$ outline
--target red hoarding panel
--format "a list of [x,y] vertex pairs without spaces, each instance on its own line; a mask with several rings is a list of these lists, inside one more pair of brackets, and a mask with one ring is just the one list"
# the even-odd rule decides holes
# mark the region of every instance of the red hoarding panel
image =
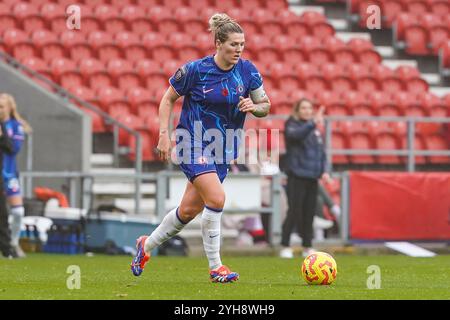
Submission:
[[403,173],[381,172],[350,172],[350,238],[368,240],[450,240],[450,173]]

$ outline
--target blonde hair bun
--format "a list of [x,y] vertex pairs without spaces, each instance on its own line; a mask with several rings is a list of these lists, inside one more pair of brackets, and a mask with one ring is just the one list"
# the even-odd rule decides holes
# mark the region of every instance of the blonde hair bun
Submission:
[[230,18],[227,14],[223,13],[215,13],[209,20],[210,31],[214,32],[214,33],[222,26],[227,23],[232,23],[235,21],[234,20]]

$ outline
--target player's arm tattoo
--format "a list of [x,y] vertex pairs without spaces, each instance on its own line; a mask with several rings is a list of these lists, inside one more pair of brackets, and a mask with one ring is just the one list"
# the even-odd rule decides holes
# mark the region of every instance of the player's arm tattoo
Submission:
[[256,108],[257,109],[251,113],[256,117],[264,117],[269,113],[271,105],[270,101],[265,91],[263,86],[262,86],[255,90],[250,93],[251,100],[252,100]]

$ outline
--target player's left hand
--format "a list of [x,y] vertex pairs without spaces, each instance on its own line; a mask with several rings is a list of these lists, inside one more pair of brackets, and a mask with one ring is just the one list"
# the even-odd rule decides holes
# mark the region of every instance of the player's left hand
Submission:
[[253,102],[250,98],[245,98],[241,96],[239,97],[240,101],[238,107],[241,112],[255,112],[257,109],[256,105]]

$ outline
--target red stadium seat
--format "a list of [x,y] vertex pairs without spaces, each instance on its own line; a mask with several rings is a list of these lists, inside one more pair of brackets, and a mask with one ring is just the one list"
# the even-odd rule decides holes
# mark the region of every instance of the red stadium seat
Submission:
[[425,13],[429,10],[428,9],[426,2],[424,1],[416,0],[418,1],[410,1],[412,2],[407,1],[406,4],[406,8],[408,12],[413,14],[420,15]]
[[417,16],[406,13],[401,13],[398,17],[394,23],[394,34],[397,41],[401,41],[404,42],[405,40],[405,32],[408,27],[415,25],[419,23],[419,19]]
[[[121,120],[119,121],[124,124],[128,127],[135,130],[144,128],[144,124],[143,120],[136,116],[122,111],[118,111],[121,109],[118,107],[115,112],[116,113],[113,117]],[[123,129],[119,129],[119,134],[118,141],[120,146],[129,146],[130,140],[130,138],[134,136],[132,135]],[[146,145],[142,145],[142,151],[144,151]]]
[[441,74],[449,76],[450,74],[450,41],[447,41],[442,47],[439,54],[439,63]]
[[40,55],[45,61],[50,61],[56,58],[61,58],[65,56],[65,50],[58,37],[54,34],[49,31],[45,30],[37,30],[32,33],[31,38],[32,43],[36,45],[40,51]]
[[63,31],[60,35],[60,39],[63,45],[69,52],[70,58],[78,62],[84,59],[93,58],[94,56],[94,50],[86,42],[85,34],[77,32],[68,30],[70,31]]
[[[139,130],[140,139],[142,148],[142,161],[154,161],[159,160],[154,151],[157,142],[157,140],[155,144],[155,135],[147,130]],[[135,136],[130,136],[128,142],[130,149],[130,153],[129,151],[128,158],[132,161],[136,161],[136,141]]]
[[377,65],[381,63],[382,59],[379,53],[374,50],[363,50],[358,54],[359,62],[367,66],[372,66]]
[[[105,84],[105,83],[109,85],[112,84],[112,80],[110,78],[107,74],[104,64],[100,61],[92,58],[87,58],[89,59],[84,59],[79,61],[79,68],[80,72],[84,79],[85,83],[90,83],[91,88],[95,89]],[[93,77],[95,75],[99,77],[100,83],[91,83],[91,79],[94,80]]]
[[240,5],[240,1],[238,0],[230,0],[224,1],[216,0],[214,4],[214,6],[216,10],[216,12],[229,12],[227,11],[231,8],[239,7]]
[[[342,133],[334,132],[332,133],[331,142],[331,146],[333,150],[338,150],[347,149],[348,147],[348,143],[346,137]],[[335,164],[345,164],[349,163],[349,159],[347,155],[333,155],[332,158],[332,163]]]
[[114,83],[119,89],[125,90],[129,88],[136,87],[140,86],[140,79],[137,73],[135,72],[131,61],[120,59],[111,59],[107,64],[107,69],[108,73],[112,76]]
[[175,16],[178,21],[181,22],[182,28],[184,32],[189,34],[192,36],[201,33],[206,32],[208,29],[207,20],[199,16],[198,13],[191,8],[187,7],[180,7],[175,10]]
[[93,133],[102,133],[107,132],[107,130],[103,120],[102,117],[93,111],[89,109],[82,107],[79,108],[85,113],[91,117],[92,129]]
[[404,82],[410,81],[412,79],[420,78],[421,76],[420,72],[416,67],[408,66],[400,66],[396,68],[395,72],[400,79]]
[[129,26],[129,28],[134,34],[142,35],[148,32],[152,32],[156,30],[156,26],[151,18],[147,16],[146,12],[140,7],[130,6],[125,6],[122,10],[122,14]]
[[123,31],[116,34],[114,39],[116,44],[120,47],[124,54],[125,59],[133,62],[148,58],[147,57],[147,51],[143,44],[142,44],[138,34],[131,32]]
[[113,87],[105,86],[103,87],[99,87],[97,91],[97,94],[101,108],[106,112],[109,112],[110,107],[115,103],[121,103],[124,101],[124,97],[121,91]]
[[[373,146],[368,135],[369,134],[359,133],[353,133],[349,138],[349,145],[350,149],[354,149],[365,150],[373,149]],[[370,155],[352,155],[351,157],[350,155],[351,161],[351,163],[356,164],[371,164],[375,163],[374,157]]]
[[135,69],[139,76],[143,78],[149,75],[156,74],[163,74],[159,63],[153,60],[152,60],[144,59],[146,60],[142,60],[135,62]]
[[424,80],[419,78],[414,78],[416,79],[411,79],[406,82],[406,90],[410,92],[415,94],[420,93],[424,93],[428,91],[429,87],[428,83]]
[[347,47],[352,50],[355,54],[359,54],[364,51],[368,50],[372,50],[375,48],[374,47],[373,43],[369,40],[368,40],[361,38],[354,38],[350,40],[349,40],[347,44]]
[[0,35],[4,30],[13,29],[19,26],[16,18],[12,12],[10,10],[9,6],[3,3],[0,3]]
[[108,60],[115,58],[121,58],[121,51],[119,47],[114,44],[113,38],[111,34],[101,31],[94,31],[88,34],[87,40],[88,44],[96,51],[97,55],[100,60],[105,62]]
[[56,58],[51,61],[50,66],[53,76],[54,80],[62,86],[62,87],[67,88],[78,86],[83,86],[83,78],[79,72],[76,63],[72,60],[64,58]]
[[34,56],[36,53],[36,49],[34,45],[30,43],[28,37],[26,33],[18,29],[8,29],[3,34],[3,40],[5,45],[10,53],[17,59],[21,59]]
[[[425,144],[427,149],[430,150],[435,150],[446,151],[450,150],[450,145],[448,141],[446,141],[444,137],[440,135],[433,135],[425,138]],[[438,163],[441,164],[443,163],[448,164],[450,163],[450,156],[428,156],[427,159],[429,163],[436,164]]]
[[431,53],[435,55],[438,55],[440,49],[450,38],[450,28],[448,28],[444,26],[436,26],[429,29],[429,39],[430,43]]
[[189,0],[187,1],[189,9],[190,8],[198,11],[200,10],[207,7],[211,7],[214,3],[214,1],[208,0]]
[[45,22],[44,18],[40,15],[39,10],[34,4],[23,2],[18,2],[12,9],[12,11],[15,16],[21,23],[22,28],[21,29],[27,32],[30,32],[34,30],[41,29],[45,28]]
[[156,101],[151,94],[149,90],[141,87],[134,87],[127,90],[126,95],[131,107],[131,111],[135,114],[141,114],[141,109],[148,109],[150,115],[154,115],[158,113]]
[[426,29],[419,25],[414,25],[406,28],[405,33],[405,39],[406,45],[405,52],[412,55],[426,55],[429,53],[428,46],[428,33]]
[[183,0],[162,0],[161,2],[163,6],[169,8],[171,11],[179,7],[185,6],[187,5],[187,1]]
[[157,6],[148,8],[147,13],[154,22],[157,27],[158,32],[162,34],[167,35],[172,33],[181,31],[181,26],[173,14],[172,10],[175,10],[178,6],[165,7],[163,6]]
[[288,7],[288,5],[286,1],[284,0],[262,0],[263,5],[270,11],[272,12],[281,11],[285,11]]
[[162,0],[135,0],[137,6],[141,8],[141,9],[145,9],[150,8],[156,6],[160,6],[164,3],[163,2]]
[[325,22],[327,21],[326,17],[322,14],[318,12],[314,11],[306,11],[302,13],[300,17],[300,20],[305,23],[310,27],[318,23]]
[[82,25],[80,30],[79,31],[87,35],[95,31],[101,31],[102,25],[102,21],[95,15],[94,10],[91,6],[86,5],[82,5],[84,6],[81,6],[82,18],[81,23]]
[[349,48],[347,47],[342,47],[344,48],[339,48],[335,49],[332,53],[333,59],[335,63],[344,66],[348,66],[357,63],[358,59],[354,52]]
[[333,37],[335,33],[335,31],[333,26],[326,22],[319,22],[314,24],[310,25],[310,29],[312,30],[312,35],[317,38],[322,40],[328,38]]
[[[379,150],[400,150],[400,144],[398,140],[394,135],[386,133],[381,133],[375,137],[375,148]],[[397,164],[401,163],[400,157],[396,155],[380,155],[376,157],[379,164]]]
[[162,71],[165,76],[166,76],[168,82],[168,78],[175,74],[176,71],[181,67],[183,63],[186,63],[184,61],[174,60],[166,60],[162,65]]
[[119,8],[116,6],[110,5],[103,3],[96,5],[94,11],[94,15],[100,20],[104,30],[109,33],[113,34],[122,31],[126,30],[128,24],[126,18],[119,15]]
[[445,0],[436,0],[431,3],[431,11],[432,13],[437,15],[446,16],[450,15],[450,4]]
[[32,57],[27,57],[22,59],[21,61],[23,65],[45,76],[49,79],[52,79],[52,77],[49,69],[47,63],[43,60],[36,57],[30,56]]
[[157,33],[150,33],[144,34],[142,38],[142,42],[146,49],[152,51],[152,58],[156,61],[161,63],[167,60],[176,58],[176,51],[165,39],[164,35]]
[[68,91],[79,98],[82,99],[87,102],[92,104],[96,104],[98,103],[95,92],[94,91],[86,87],[82,86],[74,86],[69,88],[68,87]]
[[401,13],[405,11],[405,8],[403,3],[399,0],[384,0],[382,4],[382,16],[384,17],[383,24],[386,27],[391,28],[393,24],[393,23]]

